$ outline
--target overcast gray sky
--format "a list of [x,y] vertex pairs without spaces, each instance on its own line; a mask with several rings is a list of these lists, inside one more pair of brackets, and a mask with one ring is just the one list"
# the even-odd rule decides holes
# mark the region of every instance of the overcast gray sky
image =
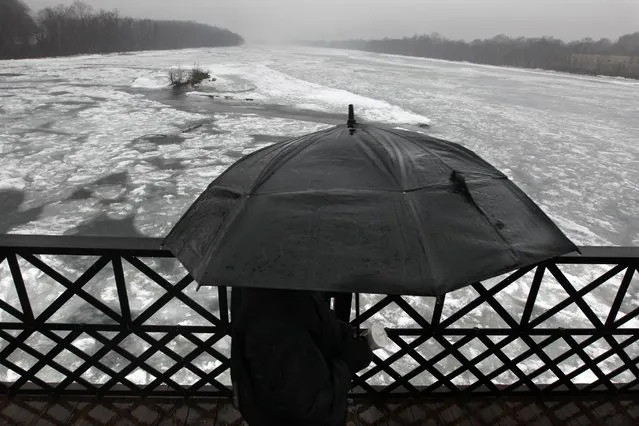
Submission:
[[[465,39],[486,38],[502,33],[512,36],[533,36],[550,35],[567,40],[579,39],[588,36],[595,38],[607,37],[613,39],[623,34],[639,31],[639,0],[84,0],[95,8],[118,9],[122,15],[163,19],[194,20],[227,28],[242,34],[249,42],[282,41],[294,39],[328,39],[390,37],[436,32],[448,37]],[[25,0],[34,9],[61,3],[70,4],[73,0]]]

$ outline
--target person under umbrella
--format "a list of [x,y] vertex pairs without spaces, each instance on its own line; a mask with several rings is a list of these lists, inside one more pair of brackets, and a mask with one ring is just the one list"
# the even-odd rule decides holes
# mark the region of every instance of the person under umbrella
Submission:
[[[458,144],[407,131],[375,125],[356,123],[351,105],[347,124],[272,145],[243,157],[212,182],[175,225],[163,243],[201,285],[227,285],[251,296],[236,303],[240,314],[232,318],[234,333],[232,358],[250,357],[253,349],[291,346],[300,345],[296,356],[288,352],[285,365],[273,358],[265,365],[234,363],[235,378],[244,375],[264,383],[269,392],[254,395],[256,399],[266,398],[259,407],[290,419],[306,413],[323,413],[314,424],[334,425],[337,419],[328,408],[338,405],[318,401],[322,409],[301,401],[302,414],[276,396],[294,394],[293,389],[327,389],[326,382],[336,386],[340,357],[322,347],[326,335],[340,335],[318,330],[331,329],[308,324],[329,324],[322,309],[315,292],[365,293],[437,296],[515,269],[538,263],[578,249],[542,211],[506,176],[476,154]],[[295,371],[304,356],[315,354],[317,366],[321,365],[318,350],[327,364],[318,375]],[[316,396],[345,402],[344,387],[334,388],[330,397],[318,390]],[[269,326],[255,325],[267,334],[243,328],[247,323],[263,321]],[[304,295],[293,297],[273,289],[307,291]],[[280,373],[300,380],[279,382]],[[244,393],[239,379],[240,402],[250,400]],[[273,307],[260,306],[260,300],[269,300]],[[353,363],[350,374],[366,362]],[[350,345],[352,341],[335,339],[341,345]],[[313,335],[315,348],[311,348],[309,335]],[[299,322],[286,328],[284,322]],[[280,334],[297,336],[288,340]]]
[[231,372],[237,407],[250,426],[345,426],[347,416],[347,399],[354,374],[369,365],[372,359],[372,352],[365,338],[356,336],[356,330],[345,322],[337,319],[321,293],[307,291],[256,289],[235,287],[232,291],[231,311],[232,319],[232,335]]

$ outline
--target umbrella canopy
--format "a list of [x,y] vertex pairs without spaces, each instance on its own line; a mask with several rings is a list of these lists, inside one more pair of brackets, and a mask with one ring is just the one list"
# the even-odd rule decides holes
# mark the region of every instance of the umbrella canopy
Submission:
[[502,173],[471,151],[457,144],[416,133],[379,126],[355,123],[352,117],[348,124],[271,145],[242,158],[211,183],[173,228],[162,244],[178,258],[200,285],[214,285],[435,296],[525,266],[577,250],[575,246],[541,210],[536,204]]

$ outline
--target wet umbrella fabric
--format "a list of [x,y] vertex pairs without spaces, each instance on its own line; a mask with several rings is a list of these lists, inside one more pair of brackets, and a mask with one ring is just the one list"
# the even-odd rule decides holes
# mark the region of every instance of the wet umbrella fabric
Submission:
[[164,243],[201,285],[217,285],[433,296],[443,294],[469,284],[576,250],[569,240],[535,203],[502,173],[471,151],[457,144],[416,133],[379,126],[351,123],[275,144],[244,157],[211,183],[169,233]]

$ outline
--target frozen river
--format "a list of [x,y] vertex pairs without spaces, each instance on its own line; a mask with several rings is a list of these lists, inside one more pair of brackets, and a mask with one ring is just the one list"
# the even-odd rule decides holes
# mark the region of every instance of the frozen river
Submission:
[[[355,103],[360,120],[379,121],[410,128],[429,121],[433,127],[423,131],[464,144],[503,170],[539,204],[578,245],[639,245],[639,82],[490,67],[356,52],[294,48],[229,48],[0,62],[0,233],[13,233],[163,236],[210,181],[241,155],[284,137],[305,133],[344,121],[347,103]],[[218,79],[184,96],[175,96],[167,86],[167,71],[174,66],[187,68],[197,64]],[[202,123],[196,130],[182,132]]]
[[[576,76],[541,71],[510,69],[359,52],[302,48],[270,48],[242,47],[0,62],[0,233],[101,235],[106,236],[164,236],[190,204],[218,174],[243,155],[284,138],[317,130],[346,121],[347,104],[354,103],[359,120],[388,123],[461,143],[497,166],[535,200],[578,245],[639,245],[639,82],[619,79]],[[217,79],[187,93],[177,94],[167,87],[168,69],[197,65],[208,70]],[[59,294],[46,287],[41,273],[31,269],[24,277],[39,282],[28,290],[39,312]],[[131,293],[132,309],[142,309],[158,296],[151,286],[142,285]],[[0,264],[0,296],[9,303],[15,298],[6,264]],[[72,306],[57,320],[91,321],[93,313]],[[118,305],[113,287],[91,287],[88,291],[110,304]],[[467,302],[468,292],[461,291],[448,298],[444,317]],[[189,323],[189,316],[169,306],[162,313],[166,322]],[[598,268],[565,271],[583,283],[603,272]],[[406,319],[389,309],[380,319],[390,325],[409,326]],[[502,302],[520,308],[524,302],[516,287],[509,289]],[[548,308],[564,296],[545,290],[539,309]],[[611,294],[607,290],[592,301],[594,307],[604,312]],[[492,325],[493,318],[479,310],[467,321]],[[562,318],[568,323],[582,320],[567,309]],[[198,297],[215,305],[214,294],[204,291]],[[431,306],[411,299],[414,305],[427,311]],[[0,379],[14,377],[5,369]],[[144,376],[132,378],[144,383]]]

